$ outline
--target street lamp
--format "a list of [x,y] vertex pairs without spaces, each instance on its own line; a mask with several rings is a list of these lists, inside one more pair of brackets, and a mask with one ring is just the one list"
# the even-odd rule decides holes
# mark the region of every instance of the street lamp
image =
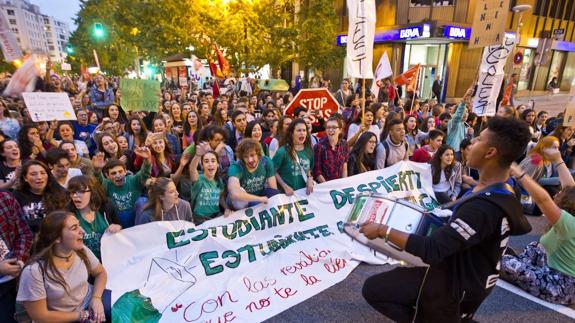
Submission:
[[[523,14],[528,11],[532,9],[531,5],[524,4],[522,5],[513,6],[512,11],[519,14],[517,27],[516,36],[516,43],[518,47],[520,43],[521,34],[520,34],[522,26],[522,22]],[[531,108],[534,108],[534,102],[532,102],[532,93],[534,84],[531,85],[530,92],[529,101],[531,104]],[[535,77],[536,79],[536,75],[535,73]],[[533,63],[532,61],[531,64]]]

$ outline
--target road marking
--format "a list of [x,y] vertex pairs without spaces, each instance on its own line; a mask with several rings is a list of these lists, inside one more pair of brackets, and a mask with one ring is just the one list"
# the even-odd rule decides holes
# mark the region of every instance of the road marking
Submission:
[[575,319],[575,310],[569,307],[550,303],[536,297],[509,283],[499,279],[497,282],[497,286],[507,290],[515,294],[527,299],[553,310],[564,315]]

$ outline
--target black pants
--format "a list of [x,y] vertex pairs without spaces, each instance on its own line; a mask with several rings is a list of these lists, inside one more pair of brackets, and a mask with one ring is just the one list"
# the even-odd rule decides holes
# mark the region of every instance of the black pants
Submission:
[[[445,323],[467,321],[472,320],[472,315],[482,302],[465,301],[462,296],[459,300],[450,294],[447,286],[449,285],[447,275],[443,275],[446,279],[433,277],[428,274],[419,302],[417,302],[418,294],[427,269],[423,267],[417,267],[409,268],[401,267],[390,271],[378,274],[368,278],[364,284],[362,291],[363,297],[373,308],[389,318],[397,322],[437,322]],[[467,319],[462,319],[462,313],[469,313]],[[416,302],[418,307],[416,312]]]
[[16,322],[14,319],[15,307],[15,303],[17,294],[16,283],[17,279],[13,279],[13,280],[0,284],[0,322],[4,322],[9,323]]

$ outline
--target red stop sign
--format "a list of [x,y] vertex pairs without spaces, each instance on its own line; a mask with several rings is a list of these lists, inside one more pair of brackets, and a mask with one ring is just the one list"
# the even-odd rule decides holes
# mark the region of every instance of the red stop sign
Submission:
[[284,111],[284,115],[292,115],[295,109],[300,106],[305,107],[309,112],[316,111],[312,113],[319,117],[326,119],[333,114],[338,112],[339,105],[327,88],[315,88],[311,89],[304,89],[300,90]]

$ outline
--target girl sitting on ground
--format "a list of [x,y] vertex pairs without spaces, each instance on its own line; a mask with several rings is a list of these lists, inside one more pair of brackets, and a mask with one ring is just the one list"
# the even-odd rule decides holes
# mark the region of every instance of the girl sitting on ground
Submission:
[[540,240],[531,243],[518,255],[504,255],[501,260],[501,277],[535,296],[552,303],[570,305],[575,303],[575,186],[575,182],[567,167],[561,158],[559,150],[555,148],[547,148],[544,153],[552,160],[558,172],[563,190],[553,198],[532,178],[516,164],[512,165],[511,172],[530,195],[543,213],[551,226],[550,230],[543,235]]

